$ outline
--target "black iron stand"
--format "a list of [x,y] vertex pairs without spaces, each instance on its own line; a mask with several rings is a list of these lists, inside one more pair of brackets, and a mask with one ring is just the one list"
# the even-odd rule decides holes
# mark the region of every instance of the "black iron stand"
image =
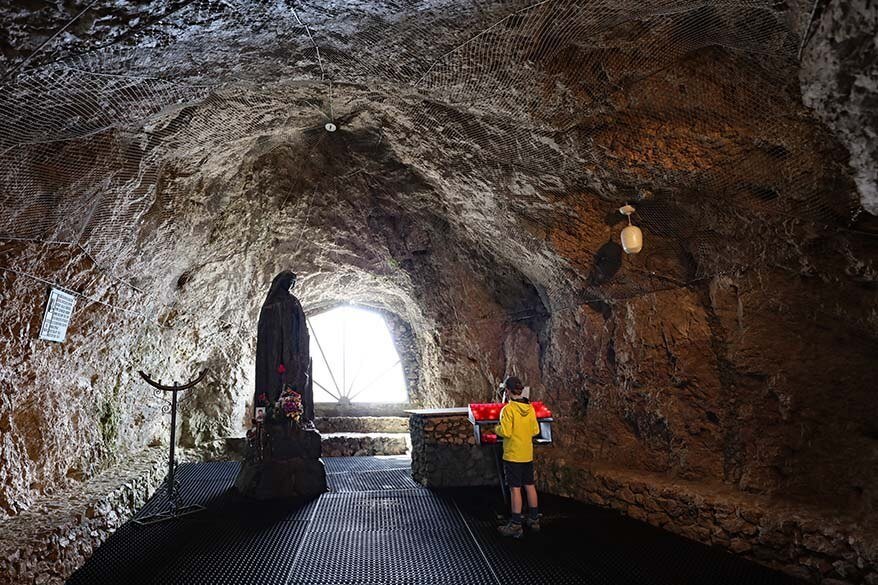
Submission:
[[163,407],[164,411],[170,410],[171,420],[168,470],[166,485],[169,508],[161,512],[133,520],[136,524],[147,525],[174,519],[201,511],[205,508],[199,505],[181,506],[179,501],[180,483],[175,479],[176,465],[175,458],[176,422],[178,399],[178,392],[192,388],[204,379],[209,370],[205,369],[197,378],[186,384],[179,386],[176,382],[171,386],[165,386],[153,380],[141,370],[137,373],[151,386],[156,389],[157,396],[162,392],[171,392],[171,401]]
[[505,509],[508,510],[510,505],[510,495],[508,486],[506,482],[502,457],[503,449],[502,443],[498,443],[494,446],[495,458],[496,462],[500,488],[502,493]]

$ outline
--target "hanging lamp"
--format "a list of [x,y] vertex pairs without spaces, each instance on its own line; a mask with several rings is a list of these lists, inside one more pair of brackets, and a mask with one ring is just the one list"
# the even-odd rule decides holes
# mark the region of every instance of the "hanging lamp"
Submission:
[[621,231],[621,241],[623,249],[627,254],[635,254],[641,252],[643,245],[643,235],[641,229],[631,223],[631,215],[636,211],[633,206],[627,204],[620,208],[619,212],[628,217],[628,225]]

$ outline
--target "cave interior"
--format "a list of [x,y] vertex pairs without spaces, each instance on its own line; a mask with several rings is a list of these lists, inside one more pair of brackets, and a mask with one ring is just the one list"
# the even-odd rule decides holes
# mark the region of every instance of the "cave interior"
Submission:
[[[383,316],[399,355],[410,409],[447,408],[492,401],[500,381],[518,375],[553,412],[554,444],[536,452],[538,490],[685,538],[811,584],[878,583],[878,401],[875,396],[878,348],[878,6],[871,0],[725,0],[447,1],[56,0],[7,2],[0,9],[0,509],[0,583],[63,583],[133,516],[164,479],[169,417],[136,372],[183,383],[207,368],[210,374],[181,405],[176,430],[179,454],[190,462],[221,459],[252,423],[257,318],[273,276],[286,269],[298,273],[295,293],[309,319],[341,306],[363,307]],[[75,300],[63,343],[41,339],[50,290],[62,291]],[[325,416],[402,416],[393,405],[325,405]],[[640,253],[625,253],[620,235],[630,221],[644,236]]]

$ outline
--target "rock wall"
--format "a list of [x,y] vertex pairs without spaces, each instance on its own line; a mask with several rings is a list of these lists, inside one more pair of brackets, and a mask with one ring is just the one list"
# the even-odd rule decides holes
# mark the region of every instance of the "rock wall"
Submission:
[[417,404],[423,401],[424,397],[420,395],[421,391],[421,378],[420,351],[417,339],[410,325],[397,315],[384,310],[383,314],[402,365],[409,401]]
[[814,21],[803,51],[800,78],[803,99],[844,143],[850,154],[849,163],[854,170],[854,178],[864,208],[874,215],[878,215],[878,174],[874,162],[878,157],[878,118],[874,111],[874,97],[878,89],[878,8],[868,0],[832,0],[815,6]]
[[48,263],[56,263],[70,278],[71,287],[78,288],[80,283],[97,283],[89,288],[104,300],[98,303],[78,298],[65,344],[37,340],[47,299],[47,284],[7,270],[0,281],[2,313],[0,388],[0,517],[25,511],[40,495],[49,495],[88,478],[167,435],[159,404],[136,375],[138,367],[150,371],[163,359],[159,328],[142,328],[143,323],[126,311],[114,310],[108,304],[136,301],[141,297],[134,290],[111,282],[84,254],[61,247],[10,243],[3,247],[4,266],[25,273],[36,271]]
[[[876,412],[870,384],[871,356],[878,350],[870,324],[856,315],[875,315],[869,289],[847,290],[845,303],[830,301],[839,291],[821,279],[768,271],[734,278],[715,278],[700,287],[657,293],[597,310],[592,307],[552,322],[551,344],[544,359],[549,406],[556,412],[554,457],[539,476],[545,489],[613,507],[632,516],[707,543],[714,543],[818,583],[823,578],[855,583],[874,579],[875,547],[875,441],[871,428]],[[734,525],[744,516],[749,524],[741,530],[725,526],[728,513]],[[672,509],[656,508],[650,499],[661,496]]]
[[[167,439],[169,417],[162,409],[163,403],[137,375],[140,369],[165,382],[191,380],[202,366],[211,368],[211,376],[194,392],[200,408],[193,412],[184,407],[179,435],[183,444],[235,435],[230,429],[240,429],[243,422],[243,399],[237,392],[252,370],[244,366],[246,360],[228,359],[228,344],[200,344],[201,329],[175,330],[172,316],[151,320],[137,310],[144,307],[140,293],[114,280],[83,253],[48,245],[18,244],[4,246],[3,265],[17,272],[4,271],[0,286],[3,307],[0,349],[4,355],[0,372],[0,517],[21,513],[40,497],[73,487],[148,446]],[[69,290],[89,292],[79,297],[65,343],[38,340],[49,284],[28,276],[45,269],[46,263],[58,263],[70,278],[65,281]],[[222,334],[217,325],[209,335]],[[118,308],[128,302],[131,308]]]
[[539,489],[614,509],[633,518],[701,542],[722,547],[812,583],[831,585],[842,583],[874,583],[878,578],[878,541],[864,522],[840,518],[823,510],[793,506],[765,497],[744,495],[721,484],[705,485],[652,473],[639,473],[620,469],[593,467],[585,470],[566,454],[556,450],[539,459],[536,474]]
[[[858,331],[853,316],[844,313],[855,308],[857,293],[833,319],[812,320],[816,311],[837,309],[813,294],[831,295],[832,287],[818,282],[806,283],[788,275],[759,274],[739,279],[716,279],[702,289],[657,293],[615,306],[610,314],[587,309],[556,323],[551,342],[566,348],[547,352],[545,365],[550,373],[548,404],[564,414],[558,424],[558,444],[588,460],[656,472],[693,481],[723,482],[744,492],[828,507],[855,515],[874,512],[875,463],[870,420],[876,415],[870,393],[868,355],[874,354],[877,344],[867,331]],[[871,304],[869,291],[860,291],[859,303]],[[765,285],[787,294],[765,295]],[[573,388],[568,382],[577,373],[582,381]],[[798,290],[786,288],[793,279]]]

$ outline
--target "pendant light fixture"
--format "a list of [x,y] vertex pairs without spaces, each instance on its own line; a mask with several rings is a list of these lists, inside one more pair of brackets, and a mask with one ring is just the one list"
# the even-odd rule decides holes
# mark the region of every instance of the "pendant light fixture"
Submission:
[[620,208],[619,212],[628,217],[628,225],[621,231],[621,242],[624,251],[629,254],[635,254],[641,252],[643,245],[643,235],[641,229],[631,224],[631,215],[636,211],[633,206],[627,204]]

